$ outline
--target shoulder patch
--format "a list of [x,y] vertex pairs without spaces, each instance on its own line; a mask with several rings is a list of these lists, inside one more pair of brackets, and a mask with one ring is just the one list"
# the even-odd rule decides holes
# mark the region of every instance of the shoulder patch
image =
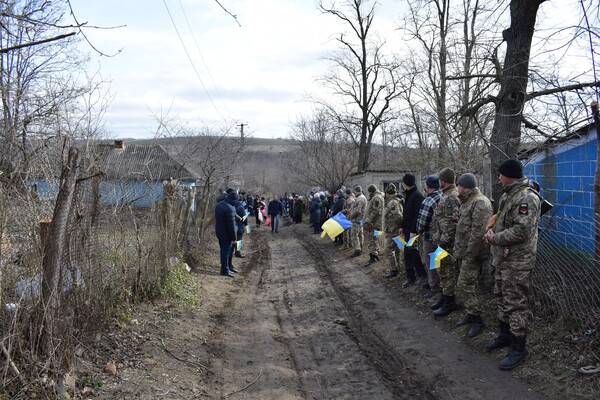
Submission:
[[453,205],[449,205],[445,207],[445,214],[447,217],[451,217],[452,216],[454,212],[454,208]]
[[529,208],[528,203],[524,202],[519,204],[518,213],[522,215],[526,215],[528,214],[528,210]]

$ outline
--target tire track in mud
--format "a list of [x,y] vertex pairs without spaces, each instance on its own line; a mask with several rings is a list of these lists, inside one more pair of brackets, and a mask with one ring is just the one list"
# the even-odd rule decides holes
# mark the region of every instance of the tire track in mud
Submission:
[[324,241],[316,240],[299,229],[295,230],[306,251],[316,260],[317,267],[326,278],[347,311],[350,333],[366,356],[386,379],[386,383],[394,393],[412,393],[416,397],[431,399],[535,399],[545,398],[509,373],[498,370],[495,359],[477,352],[461,341],[467,340],[455,332],[449,332],[447,325],[433,319],[430,313],[419,311],[416,305],[401,297],[399,286],[384,283],[382,278],[376,278],[371,274],[385,266],[377,265],[368,269],[357,265],[357,261]]

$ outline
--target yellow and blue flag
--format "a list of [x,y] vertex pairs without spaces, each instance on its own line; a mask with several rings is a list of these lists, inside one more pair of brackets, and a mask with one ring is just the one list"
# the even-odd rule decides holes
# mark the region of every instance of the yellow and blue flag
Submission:
[[407,243],[399,236],[397,236],[392,239],[400,249],[404,247]]
[[353,224],[341,213],[336,214],[336,215],[324,222],[321,228],[323,232],[321,234],[321,238],[324,238],[327,234],[332,240],[340,234],[345,230],[350,228]]
[[240,241],[236,241],[235,249],[236,251],[240,251],[242,249],[243,245],[243,244],[242,240],[238,240]]
[[359,221],[361,227],[365,226],[364,225],[364,221],[362,220]]
[[378,230],[374,230],[374,236],[377,237],[382,235],[383,233],[383,232]]
[[441,265],[441,260],[448,256],[449,254],[447,251],[438,246],[435,251],[429,254],[430,256],[430,270],[437,269],[439,269]]
[[416,241],[416,239],[420,236],[418,235],[411,237],[406,244],[407,247],[410,247],[414,245]]
[[251,232],[251,228],[249,224],[245,226],[245,229],[246,233],[250,233]]

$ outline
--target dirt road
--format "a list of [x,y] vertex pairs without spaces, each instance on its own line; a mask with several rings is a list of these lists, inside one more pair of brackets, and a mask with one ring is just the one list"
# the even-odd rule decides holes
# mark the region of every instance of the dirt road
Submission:
[[[273,234],[268,227],[256,228],[246,240],[249,254],[239,266],[240,273],[235,279],[219,277],[216,270],[200,272],[203,302],[199,310],[182,315],[146,312],[121,334],[137,338],[137,344],[128,353],[130,362],[121,365],[118,374],[94,393],[100,398],[143,398],[188,399],[194,398],[301,399],[538,399],[545,398],[509,373],[497,369],[499,355],[488,355],[463,342],[467,340],[463,332],[452,331],[448,321],[435,321],[424,307],[413,304],[400,292],[398,283],[383,280],[384,261],[371,268],[363,267],[366,257],[351,258],[328,240],[312,234],[306,224],[284,226],[279,233]],[[481,345],[492,333],[480,338]]]

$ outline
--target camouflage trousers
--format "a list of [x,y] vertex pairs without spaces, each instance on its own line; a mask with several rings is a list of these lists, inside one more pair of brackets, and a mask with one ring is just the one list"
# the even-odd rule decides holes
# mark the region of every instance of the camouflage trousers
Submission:
[[364,244],[364,240],[363,229],[360,223],[354,223],[353,221],[350,234],[351,242],[351,247],[356,251],[360,251],[362,252]]
[[448,256],[441,260],[440,266],[439,270],[438,270],[442,288],[442,294],[449,296],[454,296],[456,289],[456,283],[458,275],[459,265],[452,257]]
[[374,236],[373,232],[367,232],[368,236],[368,239],[367,246],[370,254],[377,256],[379,255],[380,246],[379,241],[379,237]]
[[400,268],[404,269],[404,258],[401,248],[400,250],[393,240],[394,235],[391,233],[386,233],[385,240],[385,254],[391,269],[392,270],[400,271]]
[[351,248],[351,228],[344,230],[343,234],[343,243],[342,248],[344,249]]
[[465,306],[467,313],[474,315],[481,315],[481,311],[479,295],[478,280],[481,265],[481,261],[466,260],[464,258],[460,263],[460,269],[457,284],[457,293],[460,298],[460,300]]
[[498,320],[509,323],[511,333],[517,336],[525,336],[533,320],[533,314],[530,309],[529,305],[529,301],[531,293],[530,286],[530,270],[515,270],[508,268],[496,268],[494,293],[498,304]]

